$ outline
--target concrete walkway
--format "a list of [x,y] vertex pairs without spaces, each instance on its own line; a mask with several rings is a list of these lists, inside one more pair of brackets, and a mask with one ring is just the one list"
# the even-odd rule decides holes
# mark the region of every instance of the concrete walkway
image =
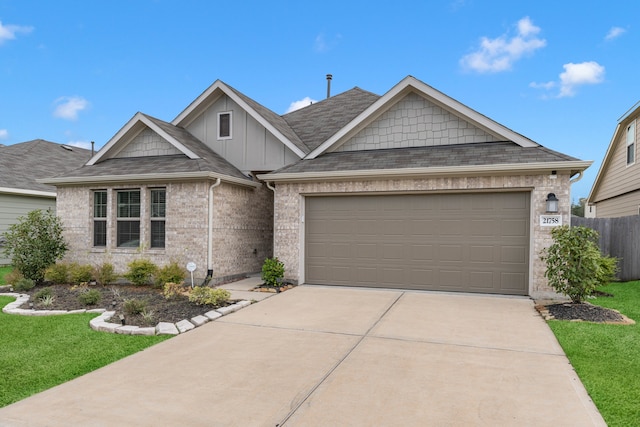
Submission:
[[75,380],[0,409],[0,426],[283,426],[537,426],[541,425],[598,426],[605,425],[548,327],[528,299],[379,290],[300,286],[162,343]]

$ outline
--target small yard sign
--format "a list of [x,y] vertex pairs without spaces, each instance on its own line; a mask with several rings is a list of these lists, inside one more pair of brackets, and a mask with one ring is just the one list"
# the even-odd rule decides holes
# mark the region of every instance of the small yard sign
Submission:
[[540,225],[543,226],[561,226],[562,224],[562,215],[541,215],[540,218]]

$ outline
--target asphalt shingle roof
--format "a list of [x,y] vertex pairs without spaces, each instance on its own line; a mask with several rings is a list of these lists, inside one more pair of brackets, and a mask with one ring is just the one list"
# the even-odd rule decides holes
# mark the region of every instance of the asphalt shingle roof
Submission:
[[60,175],[77,168],[87,162],[91,156],[91,151],[77,147],[72,147],[40,139],[0,147],[0,187],[27,190],[54,192],[56,187],[35,182],[37,179],[48,178]]
[[309,148],[311,151],[315,149],[355,118],[373,103],[378,100],[380,96],[356,87],[350,90],[282,116],[286,122]]
[[314,159],[302,160],[296,163],[278,170],[273,173],[291,173],[369,170],[465,166],[500,164],[508,164],[568,161],[577,161],[578,159],[553,151],[541,146],[537,147],[523,147],[512,142],[494,142],[489,143],[461,144],[457,145],[404,148],[326,153]]

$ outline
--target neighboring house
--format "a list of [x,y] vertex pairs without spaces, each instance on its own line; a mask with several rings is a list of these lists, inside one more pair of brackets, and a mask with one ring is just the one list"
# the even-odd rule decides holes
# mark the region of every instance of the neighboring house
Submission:
[[285,263],[287,279],[303,283],[464,291],[540,296],[550,294],[539,252],[550,243],[550,228],[540,224],[548,193],[554,193],[560,201],[559,219],[568,223],[570,216],[570,179],[591,164],[550,150],[495,122],[410,76],[381,96],[356,88],[288,114],[279,115],[218,80],[169,123],[138,113],[82,168],[44,182],[58,186],[58,211],[71,244],[70,259],[95,264],[109,260],[121,271],[133,257],[146,257],[161,265],[173,259],[183,264],[191,260],[198,265],[197,275],[204,278],[204,271],[217,280],[259,271],[265,257],[276,255]]
[[17,222],[19,217],[26,215],[29,211],[37,209],[50,209],[55,210],[56,202],[56,191],[55,187],[37,182],[36,180],[79,167],[90,158],[90,151],[76,147],[68,146],[39,139],[7,146],[0,146],[0,265],[7,264],[11,261],[4,257],[2,244],[3,240],[2,234],[13,224]]
[[585,217],[620,217],[640,214],[640,162],[637,145],[640,140],[640,103],[638,103],[626,113],[619,120],[608,148],[589,195],[585,208]]

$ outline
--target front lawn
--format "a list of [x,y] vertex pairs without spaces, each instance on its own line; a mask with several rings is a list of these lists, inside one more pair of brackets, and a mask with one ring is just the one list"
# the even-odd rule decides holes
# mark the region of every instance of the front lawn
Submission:
[[6,284],[4,280],[4,276],[13,270],[11,266],[6,266],[4,267],[0,267],[0,285],[2,285]]
[[[557,338],[587,390],[609,426],[627,426],[636,425],[640,419],[640,346],[640,325],[611,325],[551,320],[547,322]],[[600,297],[589,301],[597,305],[615,309],[635,321],[640,323],[640,282],[627,282],[608,285],[600,290],[613,294],[615,297]]]
[[[89,321],[98,314],[79,314],[38,317],[11,315],[0,312],[0,389],[0,407],[2,407],[87,373],[167,339],[170,336],[135,336],[105,333],[93,331],[89,326]],[[13,301],[12,297],[0,296],[0,308]]]

